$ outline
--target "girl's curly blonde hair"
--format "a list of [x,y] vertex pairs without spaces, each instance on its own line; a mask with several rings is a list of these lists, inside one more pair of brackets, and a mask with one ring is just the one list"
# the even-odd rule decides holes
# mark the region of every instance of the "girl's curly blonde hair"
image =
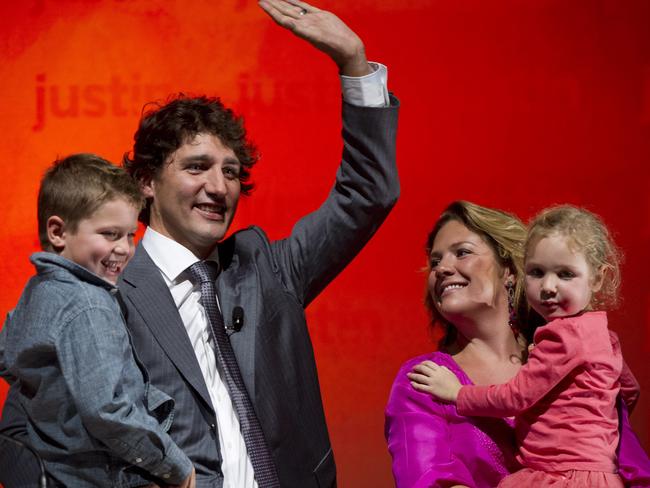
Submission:
[[620,271],[620,264],[622,260],[622,254],[614,242],[610,233],[601,218],[588,210],[570,205],[561,205],[545,209],[532,219],[529,225],[528,235],[525,246],[525,253],[526,259],[534,245],[541,239],[551,235],[558,234],[566,238],[572,250],[583,254],[594,275],[601,271],[603,275],[602,286],[593,296],[590,304],[591,308],[603,310],[614,308],[619,302],[618,292],[621,280]]

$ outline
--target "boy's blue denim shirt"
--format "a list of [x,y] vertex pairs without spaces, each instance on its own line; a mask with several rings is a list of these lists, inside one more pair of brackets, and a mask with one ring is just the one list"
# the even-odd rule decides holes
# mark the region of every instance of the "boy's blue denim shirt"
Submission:
[[134,354],[116,296],[118,292],[116,287],[77,264],[53,253],[40,252],[30,257],[38,273],[29,280],[15,309],[9,313],[0,335],[0,374],[18,389],[20,402],[28,417],[27,428],[31,444],[43,458],[49,475],[67,487],[129,487],[149,484],[140,474],[146,473],[169,484],[179,484],[191,473],[192,463],[166,433],[173,418],[173,399],[149,385],[146,371]]

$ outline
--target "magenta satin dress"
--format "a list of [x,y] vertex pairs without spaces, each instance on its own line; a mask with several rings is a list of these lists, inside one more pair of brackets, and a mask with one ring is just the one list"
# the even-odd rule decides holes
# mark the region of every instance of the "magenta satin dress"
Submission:
[[[491,488],[496,486],[505,475],[520,468],[515,459],[514,421],[504,419],[459,416],[454,405],[440,403],[427,394],[418,392],[412,388],[406,375],[417,364],[425,360],[431,360],[450,369],[464,385],[472,385],[471,381],[450,356],[439,351],[410,359],[401,367],[393,384],[386,409],[385,434],[393,461],[393,472],[397,488],[442,488],[458,484],[476,488]],[[630,427],[626,405],[619,400],[620,432],[620,443],[617,452],[619,473],[628,488],[650,487],[650,460]]]
[[397,488],[418,488],[445,487],[458,484],[476,488],[493,488],[507,474],[520,468],[514,457],[515,451],[514,423],[510,420],[459,416],[454,405],[438,402],[428,394],[414,391],[406,375],[416,365],[425,360],[430,360],[449,369],[456,374],[462,384],[471,385],[471,380],[448,354],[435,352],[410,359],[402,366],[393,384],[386,410],[385,436],[388,442],[388,448],[393,458],[393,471]]

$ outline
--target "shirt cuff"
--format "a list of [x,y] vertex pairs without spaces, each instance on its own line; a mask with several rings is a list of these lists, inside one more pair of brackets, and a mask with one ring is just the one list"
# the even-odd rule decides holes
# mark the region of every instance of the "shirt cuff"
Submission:
[[[175,443],[171,443],[167,448],[162,462],[152,469],[148,470],[151,474],[167,483],[175,485],[180,484],[190,475],[193,468],[192,462]],[[141,464],[136,459],[136,466]]]
[[389,96],[387,86],[387,70],[386,66],[379,63],[371,62],[369,64],[374,72],[361,77],[340,76],[343,98],[348,103],[352,105],[366,107],[386,107],[390,105]]

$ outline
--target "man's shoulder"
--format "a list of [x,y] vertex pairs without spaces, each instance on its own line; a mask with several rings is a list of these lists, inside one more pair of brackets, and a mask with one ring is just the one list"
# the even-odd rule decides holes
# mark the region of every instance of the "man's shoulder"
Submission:
[[253,225],[235,232],[218,244],[220,259],[224,265],[231,259],[233,255],[237,255],[256,254],[260,252],[271,252],[271,242],[266,233],[262,228]]
[[237,247],[248,247],[258,245],[261,243],[270,243],[270,240],[264,230],[260,227],[252,224],[251,226],[238,230],[232,234],[218,245],[221,247],[229,245]]

